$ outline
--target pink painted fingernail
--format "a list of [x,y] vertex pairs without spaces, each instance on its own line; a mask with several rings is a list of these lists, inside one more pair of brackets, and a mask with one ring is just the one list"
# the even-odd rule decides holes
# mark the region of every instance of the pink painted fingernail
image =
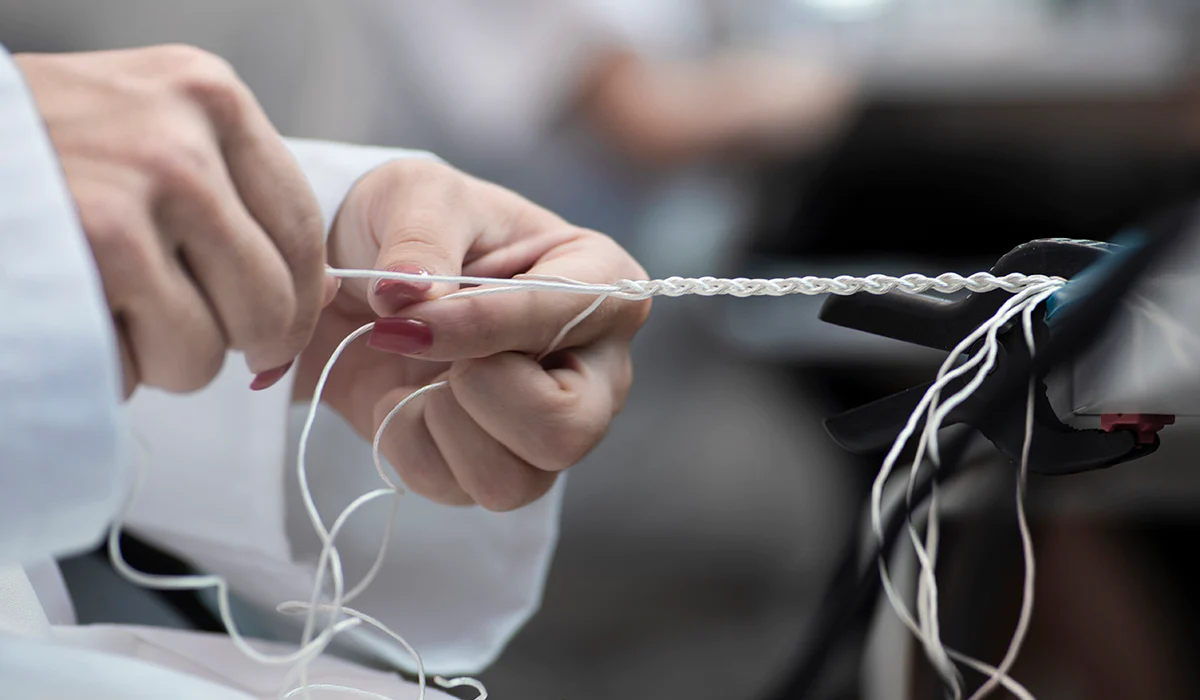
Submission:
[[433,339],[432,329],[424,322],[414,318],[378,318],[368,340],[368,346],[378,350],[401,355],[419,355],[428,352],[432,345]]
[[251,382],[250,389],[254,391],[260,391],[269,388],[277,383],[286,375],[293,363],[289,361],[287,364],[258,374]]
[[[432,287],[432,283],[428,282],[393,279],[378,279],[374,286],[374,293],[388,308],[389,313],[393,314],[412,304],[425,300],[427,294]],[[389,271],[420,275],[429,275],[428,271],[418,266],[411,264],[400,264],[389,268]]]

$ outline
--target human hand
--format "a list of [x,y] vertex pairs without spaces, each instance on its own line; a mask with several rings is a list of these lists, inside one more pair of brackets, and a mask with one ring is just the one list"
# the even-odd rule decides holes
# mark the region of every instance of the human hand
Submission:
[[789,154],[810,149],[826,142],[841,127],[857,105],[859,88],[855,79],[849,74],[803,56],[746,53],[725,55],[716,61],[717,72],[729,87],[730,109],[741,116],[733,120],[743,124],[744,145],[753,151],[767,155]]
[[[385,415],[407,395],[432,381],[447,380],[449,385],[417,398],[392,420],[381,442],[382,451],[411,490],[443,504],[477,504],[494,511],[512,510],[539,498],[553,485],[558,473],[577,462],[598,442],[624,401],[632,381],[629,343],[649,312],[649,303],[609,299],[567,335],[556,351],[538,360],[564,326],[594,301],[588,296],[525,291],[439,301],[454,285],[346,279],[333,303],[323,312],[312,342],[298,363],[295,397],[309,398],[320,373],[338,342],[366,322],[377,322],[366,344],[351,344],[333,367],[323,398],[366,439],[371,440]],[[359,181],[342,205],[327,246],[331,266],[504,278],[524,273],[562,276],[595,283],[646,276],[636,262],[608,237],[576,227],[511,192],[430,160],[400,160],[380,167]]]
[[156,47],[88,53],[18,55],[14,58],[26,79],[58,155],[101,277],[120,344],[127,397],[140,383],[178,392],[200,389],[216,376],[230,348],[244,351],[249,368],[258,374],[251,388],[265,388],[280,379],[308,341],[321,308],[336,292],[336,284],[325,277],[322,216],[307,181],[248,88],[221,59],[189,46]]
[[653,165],[675,165],[716,156],[759,159],[789,157],[821,147],[844,125],[856,106],[859,89],[853,76],[821,62],[790,54],[729,52],[702,59],[675,61],[653,61],[627,52],[615,51],[600,60],[581,94],[581,107],[593,125],[629,155]]

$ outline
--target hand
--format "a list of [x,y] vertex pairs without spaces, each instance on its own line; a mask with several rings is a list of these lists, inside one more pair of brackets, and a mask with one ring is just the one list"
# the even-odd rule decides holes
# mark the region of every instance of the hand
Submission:
[[740,113],[745,124],[745,145],[753,151],[766,156],[802,152],[828,142],[837,130],[841,129],[857,105],[859,89],[854,79],[848,74],[802,56],[743,54],[724,57],[718,65],[730,88],[731,108]]
[[279,380],[308,341],[324,299],[332,299],[336,286],[324,277],[323,227],[320,211],[306,180],[251,93],[224,61],[192,47],[165,46],[131,50],[55,55],[23,54],[15,59],[28,82],[58,154],[101,276],[121,347],[127,396],[141,383],[179,392],[200,389],[218,373],[229,348],[245,351],[247,363],[258,374],[252,388],[264,388]]
[[802,56],[752,53],[723,53],[707,58],[674,62],[650,61],[629,52],[616,51],[600,59],[581,91],[581,108],[594,125],[628,155],[654,165],[675,166],[691,160],[717,156],[760,159],[806,152],[825,144],[850,115],[856,104],[858,89],[852,76]]
[[[557,351],[537,361],[562,328],[595,300],[587,296],[526,291],[450,300],[435,300],[456,289],[453,285],[347,279],[333,303],[323,313],[311,345],[298,364],[296,397],[309,398],[318,376],[337,344],[356,327],[376,320],[369,342],[352,344],[336,363],[322,398],[370,441],[385,415],[412,391],[436,380],[447,380],[449,385],[416,398],[388,426],[381,449],[411,490],[444,504],[478,504],[495,511],[513,510],[538,498],[552,486],[558,473],[577,462],[597,443],[624,402],[632,379],[628,344],[649,313],[649,303],[609,300],[564,338]],[[331,266],[508,278],[527,271],[599,283],[646,276],[636,262],[608,237],[575,227],[508,191],[431,161],[405,160],[385,165],[362,178],[344,202],[327,246]]]

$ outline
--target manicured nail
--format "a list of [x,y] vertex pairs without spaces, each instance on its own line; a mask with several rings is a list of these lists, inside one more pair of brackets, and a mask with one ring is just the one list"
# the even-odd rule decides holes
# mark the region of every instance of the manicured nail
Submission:
[[289,362],[286,364],[277,368],[259,373],[251,382],[250,389],[254,391],[260,391],[269,388],[279,382],[287,373],[294,362]]
[[432,347],[433,337],[431,328],[424,322],[416,319],[387,317],[378,319],[368,339],[368,346],[378,350],[401,355],[418,355],[426,353]]
[[[394,313],[412,304],[425,300],[427,294],[432,287],[432,283],[428,282],[393,279],[378,279],[374,286],[374,291],[377,297],[387,305],[390,313]],[[388,271],[420,275],[429,275],[428,271],[413,264],[402,264],[390,267]]]

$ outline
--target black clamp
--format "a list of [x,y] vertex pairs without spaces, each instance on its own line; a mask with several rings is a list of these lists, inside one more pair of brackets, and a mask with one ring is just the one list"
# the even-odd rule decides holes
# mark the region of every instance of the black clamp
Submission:
[[[965,299],[954,301],[903,292],[875,295],[832,296],[825,302],[819,318],[830,323],[949,352],[970,333],[995,314],[1011,293],[998,290],[968,295]],[[1145,456],[1159,448],[1159,439],[1141,440],[1129,431],[1082,430],[1063,425],[1046,396],[1045,376],[1036,377],[1034,422],[1029,467],[1032,472],[1061,475],[1104,468]],[[965,424],[976,428],[1013,462],[1020,459],[1025,434],[1026,394],[1023,390],[982,416],[981,406],[995,406],[997,388],[1021,375],[1027,377],[1032,363],[1018,322],[999,334],[1000,346],[996,366],[973,395],[948,415],[944,425]],[[877,453],[891,446],[932,382],[875,401],[826,420],[825,427],[834,440],[850,452],[861,454]],[[1109,244],[1048,238],[1023,244],[1001,258],[990,271],[998,277],[1015,272],[1072,278],[1114,250]],[[1040,310],[1034,315],[1036,340],[1054,332]],[[965,377],[947,387],[942,396],[948,396],[967,383]]]

